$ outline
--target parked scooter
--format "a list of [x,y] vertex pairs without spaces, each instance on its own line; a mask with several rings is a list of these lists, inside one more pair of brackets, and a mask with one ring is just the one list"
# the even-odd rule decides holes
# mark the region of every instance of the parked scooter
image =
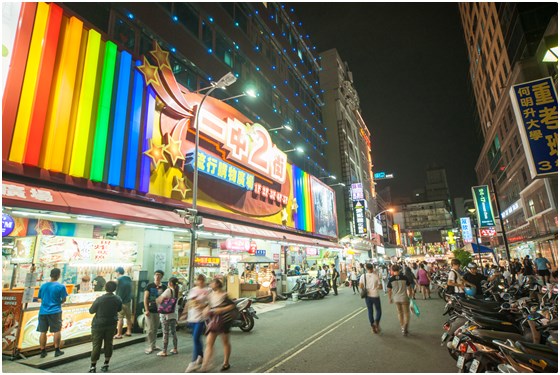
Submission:
[[241,299],[234,300],[238,313],[231,323],[230,323],[232,327],[239,327],[242,331],[247,332],[251,331],[254,327],[255,322],[254,319],[258,319],[256,312],[251,306],[252,302],[250,298],[239,298]]

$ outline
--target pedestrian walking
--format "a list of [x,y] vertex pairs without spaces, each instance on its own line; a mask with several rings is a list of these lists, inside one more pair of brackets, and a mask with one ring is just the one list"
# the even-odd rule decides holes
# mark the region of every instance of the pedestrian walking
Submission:
[[117,267],[115,271],[117,274],[117,284],[116,295],[120,297],[122,302],[122,308],[118,315],[117,332],[113,339],[122,339],[123,335],[123,324],[126,318],[126,332],[124,335],[130,337],[132,334],[133,319],[132,321],[132,279],[126,275],[123,267]]
[[156,300],[157,305],[160,306],[160,320],[162,325],[163,335],[163,349],[156,356],[164,357],[168,355],[167,350],[170,335],[172,337],[174,348],[168,353],[173,354],[178,354],[178,342],[176,329],[178,317],[177,302],[179,293],[178,280],[176,277],[171,277],[168,281],[168,287]]
[[[368,263],[366,266],[366,273],[360,277],[359,284],[361,289],[366,289],[366,295],[365,300],[368,312],[368,316],[371,328],[373,333],[376,334],[381,332],[380,325],[380,321],[382,313],[381,307],[381,303],[379,295],[380,279],[379,274],[374,272],[374,268],[372,264]],[[373,311],[375,307],[375,316],[374,318]]]
[[409,332],[408,329],[410,314],[409,306],[410,302],[409,298],[413,295],[412,285],[409,280],[401,271],[400,267],[394,264],[391,268],[392,275],[389,280],[388,285],[388,290],[389,302],[396,305],[397,309],[397,313],[399,320],[403,336],[407,336]]
[[144,298],[145,320],[147,328],[147,342],[148,346],[145,351],[146,354],[150,354],[156,350],[160,350],[156,346],[156,337],[160,322],[157,303],[156,300],[164,291],[164,287],[161,281],[164,275],[164,272],[160,270],[156,270],[154,274],[154,282],[148,284],[145,289],[144,294]]
[[214,346],[216,338],[221,335],[224,352],[224,359],[221,371],[229,370],[231,366],[229,362],[231,351],[231,345],[229,335],[233,318],[233,312],[236,308],[234,303],[223,289],[223,282],[216,278],[209,284],[212,290],[208,296],[208,305],[205,310],[205,315],[209,317],[206,333],[207,333],[206,346],[204,354],[203,363],[199,371],[207,372],[211,364],[214,350]]
[[118,321],[118,313],[122,308],[122,302],[120,298],[114,294],[117,288],[117,283],[113,281],[109,281],[104,286],[106,293],[95,300],[89,310],[90,314],[95,314],[92,321],[92,344],[91,363],[89,373],[95,373],[97,361],[100,359],[102,345],[105,359],[100,371],[104,372],[108,372],[109,364],[113,351],[113,337]]
[[421,290],[422,295],[424,300],[427,298],[431,298],[429,287],[431,282],[431,279],[429,274],[425,269],[425,265],[421,262],[418,269],[417,278],[418,284]]
[[533,262],[531,260],[529,255],[526,255],[525,259],[523,261],[523,272],[524,276],[531,276],[535,275]]
[[51,280],[40,287],[38,297],[41,302],[38,318],[38,322],[37,331],[41,333],[39,339],[41,354],[41,359],[47,356],[46,348],[47,340],[47,331],[53,334],[55,352],[54,356],[57,357],[65,353],[60,350],[62,321],[62,310],[61,305],[65,302],[68,295],[65,286],[58,282],[62,271],[58,268],[53,268],[50,273]]
[[459,272],[461,263],[458,259],[454,258],[451,262],[452,269],[449,271],[447,283],[448,287],[452,287],[453,289],[449,288],[448,293],[453,292],[449,294],[455,294],[459,295],[463,297],[465,296],[464,289],[465,285],[461,273]]
[[386,293],[387,295],[387,287],[389,276],[389,272],[387,266],[383,265],[381,269],[382,287],[385,295]]
[[355,296],[356,292],[359,292],[358,285],[358,277],[356,267],[352,267],[352,269],[350,273],[350,279],[353,290],[353,293]]
[[199,274],[196,279],[196,286],[190,290],[187,298],[188,302],[188,311],[187,322],[192,329],[193,343],[193,351],[192,360],[187,367],[186,372],[193,372],[199,369],[202,364],[204,354],[203,350],[202,337],[205,328],[205,324],[203,314],[204,310],[208,303],[208,295],[209,291],[206,285],[205,275]]
[[271,274],[269,281],[269,284],[270,292],[272,296],[272,303],[275,303],[277,295],[277,285],[276,274],[274,270],[273,271],[272,269]]
[[408,264],[405,263],[403,264],[404,268],[404,273],[405,277],[407,277],[411,286],[413,292],[411,298],[415,299],[416,291],[416,277],[413,272],[411,268]]
[[335,267],[335,264],[331,264],[331,277],[334,294],[336,297],[338,294],[338,289],[337,291],[338,284],[338,280],[340,275],[338,271]]
[[545,285],[550,282],[550,280],[551,272],[550,274],[551,264],[548,259],[543,257],[542,253],[538,252],[534,262],[537,270],[537,274],[542,278],[543,282],[544,286]]

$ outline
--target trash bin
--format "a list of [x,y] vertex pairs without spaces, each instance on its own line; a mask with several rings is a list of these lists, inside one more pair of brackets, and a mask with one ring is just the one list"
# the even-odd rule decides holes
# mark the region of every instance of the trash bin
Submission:
[[298,300],[298,293],[292,293],[292,300],[293,302],[297,302]]

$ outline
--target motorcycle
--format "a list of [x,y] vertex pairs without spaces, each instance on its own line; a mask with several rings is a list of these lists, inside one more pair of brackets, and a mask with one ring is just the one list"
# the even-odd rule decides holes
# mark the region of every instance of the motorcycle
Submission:
[[257,315],[255,310],[251,307],[252,301],[248,298],[242,298],[232,301],[235,303],[238,313],[231,323],[231,326],[240,328],[243,332],[247,332],[251,331],[254,327],[255,322],[254,319],[259,319]]

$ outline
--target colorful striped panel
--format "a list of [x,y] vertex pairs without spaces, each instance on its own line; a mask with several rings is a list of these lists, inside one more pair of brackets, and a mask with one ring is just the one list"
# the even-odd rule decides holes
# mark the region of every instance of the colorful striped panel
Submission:
[[16,121],[13,134],[12,146],[10,151],[9,160],[19,163],[23,162],[31,117],[33,110],[36,96],[39,70],[42,57],[43,48],[42,47],[46,32],[49,13],[49,6],[44,3],[39,3],[37,10],[25,73]]
[[151,166],[151,158],[143,153],[151,148],[150,141],[153,134],[154,120],[156,97],[155,91],[153,90],[151,86],[148,86],[145,101],[145,109],[143,125],[142,151],[141,158],[141,163],[140,178],[139,191],[143,193],[148,193],[151,173],[150,164]]
[[[128,189],[135,189],[138,169],[139,149],[141,122],[143,99],[143,95],[145,88],[144,79],[142,73],[136,69],[134,69],[134,73],[131,104],[129,118],[130,118],[128,130],[127,152],[125,166],[125,176],[124,187]],[[136,66],[142,65],[142,61],[136,61]]]
[[105,164],[105,155],[106,151],[112,99],[113,91],[113,84],[114,80],[117,56],[117,47],[115,43],[108,41],[105,44],[103,68],[101,78],[101,82],[97,112],[97,118],[95,126],[95,130],[91,164],[90,177],[91,181],[99,182],[103,180]]
[[80,91],[74,137],[70,163],[69,174],[76,177],[85,177],[86,161],[90,133],[94,111],[94,100],[95,96],[101,39],[101,35],[93,29],[88,30],[87,47]]
[[24,74],[32,35],[37,3],[23,3],[18,22],[18,27],[13,47],[13,53],[6,82],[5,91],[10,95],[3,95],[2,106],[2,160],[7,159],[9,154],[12,143],[14,127],[18,109],[18,103],[20,99]]
[[46,140],[43,141],[42,154],[42,162],[40,166],[46,169],[61,172],[63,168],[64,160],[64,151],[67,143],[69,127],[74,91],[83,27],[83,22],[72,16],[67,24],[59,57],[57,69],[54,79],[55,84],[51,93],[49,112],[45,126],[45,130]]
[[109,164],[108,179],[107,181],[109,185],[117,186],[121,186],[121,176],[123,157],[124,141],[128,104],[128,100],[132,62],[132,56],[125,50],[120,53],[117,83],[117,90],[113,108],[114,108],[114,118],[112,126],[112,133],[110,155],[107,161]]
[[34,107],[31,119],[24,160],[24,164],[38,166],[42,142],[45,123],[47,115],[49,101],[49,97],[46,93],[50,94],[58,46],[63,12],[61,8],[53,3],[50,4],[49,17],[47,23],[47,28],[43,45],[43,53],[40,65],[39,79],[38,80]]

